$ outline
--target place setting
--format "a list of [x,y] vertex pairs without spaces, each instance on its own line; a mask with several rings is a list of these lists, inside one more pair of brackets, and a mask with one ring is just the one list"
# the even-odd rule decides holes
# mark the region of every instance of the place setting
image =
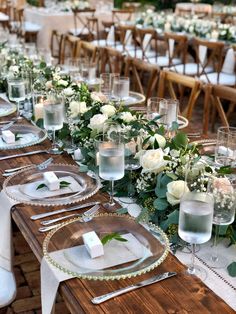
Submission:
[[98,2],[70,0],[59,4],[52,0],[44,2],[36,0],[30,3],[0,4],[0,9],[9,19],[7,23],[0,14],[0,159],[1,163],[0,224],[2,235],[0,242],[0,273],[3,283],[0,287],[0,309],[5,313],[83,313],[103,312],[144,313],[188,312],[191,306],[192,313],[232,313],[236,310],[235,295],[236,288],[235,231],[236,192],[235,59],[234,44],[236,36],[233,5],[218,8],[219,4],[176,3],[174,8],[166,2],[138,3],[122,1],[118,4],[108,0]]

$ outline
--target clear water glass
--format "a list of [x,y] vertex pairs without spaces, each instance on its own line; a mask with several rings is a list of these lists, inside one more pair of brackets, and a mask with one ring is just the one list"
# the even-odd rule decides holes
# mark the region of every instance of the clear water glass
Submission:
[[165,122],[164,118],[167,114],[167,103],[166,99],[161,98],[157,97],[152,97],[148,99],[147,104],[147,119],[149,120],[153,120],[155,119],[157,123],[163,123]]
[[25,89],[25,80],[21,78],[10,77],[9,76],[7,80],[8,86],[8,94],[10,101],[16,102],[17,104],[17,118],[18,120],[21,119],[20,102],[25,100],[26,96]]
[[215,149],[215,163],[221,166],[228,166],[235,167],[236,165],[236,127],[219,127],[217,131],[217,141]]
[[215,226],[215,233],[213,241],[213,247],[212,252],[210,252],[203,257],[211,267],[216,268],[222,268],[226,267],[229,262],[227,258],[218,252],[219,232],[219,227],[229,225],[233,222],[235,218],[236,202],[236,175],[218,175],[210,177],[208,185],[208,191],[212,196],[214,200],[214,204],[213,223]]
[[51,94],[50,93],[44,101],[43,112],[44,124],[44,128],[48,131],[52,131],[53,138],[52,139],[53,141],[51,151],[52,154],[59,154],[60,152],[58,145],[56,143],[55,133],[57,129],[58,130],[62,129],[65,116],[64,99],[61,97],[57,95]]
[[101,141],[99,144],[99,175],[102,179],[110,181],[110,198],[108,203],[102,205],[109,211],[113,210],[115,204],[114,199],[114,181],[118,180],[124,177],[124,144],[116,141]]
[[118,78],[115,78],[113,84],[113,92],[114,98],[120,101],[127,99],[129,96],[130,79],[127,77],[122,77]]

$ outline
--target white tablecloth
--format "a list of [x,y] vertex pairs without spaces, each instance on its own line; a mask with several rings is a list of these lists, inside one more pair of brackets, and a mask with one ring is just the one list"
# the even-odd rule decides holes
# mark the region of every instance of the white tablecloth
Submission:
[[[50,43],[52,30],[57,30],[62,33],[65,33],[74,28],[74,18],[72,12],[53,12],[49,9],[45,8],[40,8],[30,7],[25,9],[25,20],[39,25],[42,27],[38,34],[37,41],[37,47],[40,48],[50,49]],[[101,11],[96,11],[95,15],[99,21],[99,29],[102,30],[102,21],[112,21],[111,11],[107,12]],[[77,27],[80,27],[79,22]]]

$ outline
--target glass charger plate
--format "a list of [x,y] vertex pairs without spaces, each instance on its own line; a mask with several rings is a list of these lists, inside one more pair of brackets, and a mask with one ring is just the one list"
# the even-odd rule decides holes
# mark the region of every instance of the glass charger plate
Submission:
[[177,122],[179,126],[178,129],[182,129],[187,127],[189,123],[188,119],[180,115],[178,115],[178,119]]
[[[11,176],[4,181],[3,188],[7,195],[12,199],[20,203],[45,206],[51,206],[71,204],[87,199],[96,193],[100,187],[100,179],[93,173],[80,173],[78,166],[62,164],[51,164],[44,170],[39,170],[35,165],[25,170],[20,171],[14,175]],[[59,179],[60,183],[64,181],[70,184],[55,191],[51,191],[46,187],[37,189],[40,185],[45,183],[43,173],[49,171],[53,171]]]
[[16,106],[14,104],[10,103],[3,103],[5,104],[0,104],[0,117],[8,116],[9,115],[15,112],[16,110]]
[[4,150],[15,149],[31,146],[39,143],[43,141],[47,138],[47,134],[46,131],[41,129],[36,126],[30,125],[14,125],[9,128],[9,130],[15,134],[17,134],[19,139],[14,142],[15,143],[9,144],[5,143],[2,139],[2,137],[0,134],[0,149]]
[[146,98],[145,97],[145,96],[139,93],[130,91],[129,93],[129,97],[127,97],[127,98],[123,100],[126,106],[137,105],[142,104],[144,103]]
[[[163,262],[167,256],[169,251],[169,242],[167,237],[163,231],[158,227],[150,223],[145,227],[135,221],[135,218],[126,215],[108,214],[97,215],[91,220],[87,222],[81,222],[80,218],[73,219],[61,224],[58,228],[51,231],[47,236],[43,244],[43,251],[46,258],[49,262],[64,272],[83,279],[104,280],[124,279],[128,277],[132,277],[143,274],[152,270]],[[131,234],[130,240],[126,242],[121,242],[113,240],[108,244],[104,244],[104,255],[91,260],[83,243],[82,235],[93,230],[94,230],[100,239],[104,236],[111,233],[116,232],[122,235]],[[136,241],[134,254],[137,256],[130,261],[121,263],[122,253],[128,247],[127,259],[133,247],[132,238]]]

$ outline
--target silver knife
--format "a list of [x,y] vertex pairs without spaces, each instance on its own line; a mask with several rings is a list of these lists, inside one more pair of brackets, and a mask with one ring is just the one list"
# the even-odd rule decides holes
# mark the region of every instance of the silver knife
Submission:
[[41,219],[46,217],[58,214],[75,210],[85,208],[91,206],[97,205],[101,203],[99,202],[89,202],[91,203],[87,203],[75,206],[69,208],[65,208],[49,212],[44,213],[31,216],[30,219],[33,220]]
[[111,292],[107,294],[96,297],[92,299],[91,300],[93,304],[99,304],[108,300],[115,297],[128,292],[135,290],[148,285],[161,281],[176,275],[178,274],[175,272],[167,272],[162,274],[161,274],[140,282],[136,284]]
[[37,154],[44,153],[48,153],[48,151],[46,150],[37,150],[39,151],[34,151],[23,153],[12,155],[0,157],[0,160],[5,160],[14,158],[27,156]]

